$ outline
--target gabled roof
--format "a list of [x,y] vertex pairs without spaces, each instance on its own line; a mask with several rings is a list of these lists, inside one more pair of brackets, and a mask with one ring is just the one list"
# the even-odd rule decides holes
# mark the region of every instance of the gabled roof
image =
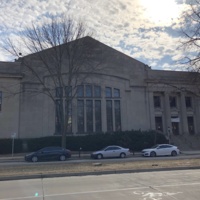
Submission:
[[[131,61],[140,63],[141,64],[145,66],[148,66],[143,63],[123,53],[103,43],[89,36],[85,36],[85,37],[80,38],[76,40],[72,41],[69,42],[61,45],[59,46],[70,45],[78,41],[79,42],[87,43],[95,45],[100,47],[104,49],[105,52],[106,50],[110,52],[110,53],[113,52],[115,54],[117,54],[122,57],[122,56]],[[38,53],[40,52],[37,52],[32,54],[31,54],[21,57],[23,58],[31,56],[33,56]],[[53,47],[46,49],[42,51],[41,52],[48,51],[51,49],[55,48]],[[20,60],[19,58],[18,62]]]

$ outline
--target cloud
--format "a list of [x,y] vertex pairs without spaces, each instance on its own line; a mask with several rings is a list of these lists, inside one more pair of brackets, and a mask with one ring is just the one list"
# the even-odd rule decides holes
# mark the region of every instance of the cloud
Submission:
[[[45,21],[48,21],[50,14],[59,17],[63,14],[70,15],[76,20],[80,19],[86,23],[89,29],[93,30],[95,38],[110,46],[147,64],[151,63],[153,68],[161,68],[166,69],[166,63],[159,62],[165,56],[171,56],[174,60],[174,55],[179,54],[177,50],[176,51],[178,40],[172,33],[177,31],[180,27],[178,19],[179,18],[171,20],[165,24],[162,22],[157,23],[151,19],[153,18],[147,16],[144,12],[148,13],[148,8],[146,8],[142,5],[140,0],[91,0],[80,0],[76,1],[70,0],[14,0],[16,1],[8,0],[2,2],[0,6],[0,34],[2,42],[5,38],[5,37],[13,34],[17,34],[32,23],[40,25]],[[176,5],[178,9],[182,10],[186,4],[180,3]],[[5,60],[9,58],[6,56],[1,56],[5,54],[0,50],[0,59]],[[172,26],[171,30],[167,29]],[[156,65],[157,62],[160,66]]]

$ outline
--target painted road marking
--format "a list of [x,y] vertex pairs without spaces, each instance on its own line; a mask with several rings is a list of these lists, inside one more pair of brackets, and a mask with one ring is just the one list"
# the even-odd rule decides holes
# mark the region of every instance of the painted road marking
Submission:
[[168,192],[138,192],[137,191],[133,192],[134,195],[138,195],[141,196],[141,200],[162,200],[164,196],[165,197],[172,197],[178,194],[183,193],[181,192],[172,193]]

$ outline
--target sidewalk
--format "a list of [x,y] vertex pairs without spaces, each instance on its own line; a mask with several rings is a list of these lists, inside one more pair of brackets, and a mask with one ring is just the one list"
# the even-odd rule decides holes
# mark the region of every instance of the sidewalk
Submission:
[[[17,153],[19,154],[15,154],[12,156],[11,154],[1,155],[0,156],[0,163],[3,162],[11,162],[24,161],[24,156],[29,153],[19,153],[21,154]],[[79,153],[80,152],[72,152],[72,157],[70,158],[75,159],[90,159],[90,152],[81,152],[80,156]],[[198,151],[181,151],[181,155],[200,155],[200,150]],[[133,157],[139,157],[141,156],[141,152],[134,152]]]

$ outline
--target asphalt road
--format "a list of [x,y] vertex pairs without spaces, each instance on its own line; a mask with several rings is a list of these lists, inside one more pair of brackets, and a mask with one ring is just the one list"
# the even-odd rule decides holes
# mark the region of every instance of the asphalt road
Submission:
[[[150,157],[134,156],[128,157],[123,159],[119,158],[106,159],[96,160],[97,161],[105,162],[109,163],[116,162],[133,161],[153,160],[173,160],[182,159],[186,159],[190,158],[191,159],[196,158],[200,158],[200,154],[196,155],[181,155],[173,157],[171,156],[154,157]],[[8,166],[13,165],[11,166],[19,165],[17,166],[25,165],[42,164],[40,163],[46,164],[48,165],[52,163],[57,163],[61,161],[37,162],[39,163],[37,163],[27,162],[22,159],[18,160],[14,159],[4,160],[0,160],[0,166]],[[75,157],[77,158],[67,159],[66,161],[62,161],[64,163],[85,163],[92,162],[96,161],[94,159],[86,158],[81,158]]]
[[54,178],[10,181],[4,181],[0,182],[0,200],[30,200],[34,199],[43,200],[89,200],[87,199],[96,200],[104,199],[103,200],[144,200],[199,200],[200,176],[200,170],[186,170],[184,171],[175,171],[153,172],[138,173],[120,174],[110,175],[92,176],[74,177]]

